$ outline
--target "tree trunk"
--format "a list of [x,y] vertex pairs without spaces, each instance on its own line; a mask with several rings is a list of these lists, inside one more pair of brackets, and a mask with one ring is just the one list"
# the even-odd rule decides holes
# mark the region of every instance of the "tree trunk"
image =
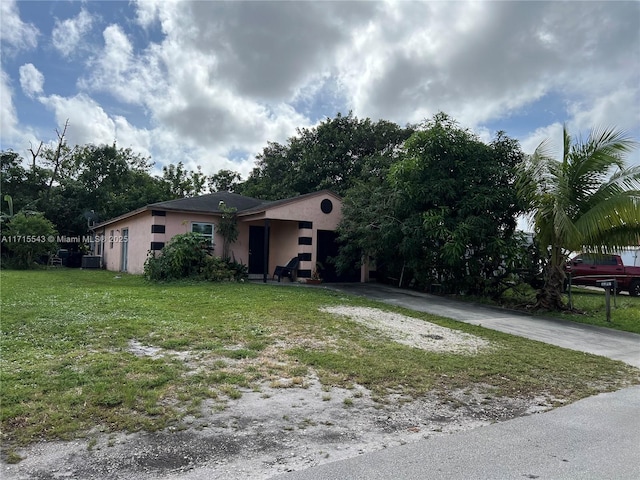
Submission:
[[564,284],[566,276],[563,267],[564,257],[559,248],[553,247],[550,257],[545,268],[545,282],[542,288],[537,295],[536,303],[534,307],[537,310],[565,310],[568,308],[564,301],[563,296]]
[[[54,168],[52,175],[49,182],[48,188],[46,194],[46,200],[49,200],[53,184],[56,178],[58,172],[60,168],[62,161],[62,150],[65,143],[65,138],[67,127],[68,129],[69,120],[67,119],[64,126],[62,133],[60,133],[56,130],[59,141],[53,158]],[[34,166],[35,164],[35,157],[34,159]]]

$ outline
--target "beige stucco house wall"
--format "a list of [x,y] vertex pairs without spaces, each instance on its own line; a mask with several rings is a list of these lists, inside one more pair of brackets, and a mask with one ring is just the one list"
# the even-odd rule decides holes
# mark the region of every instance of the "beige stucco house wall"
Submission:
[[342,203],[340,197],[328,190],[272,202],[267,202],[226,192],[153,204],[95,226],[95,234],[102,239],[102,265],[108,270],[142,274],[148,254],[158,254],[163,246],[175,235],[192,231],[194,224],[212,225],[214,255],[222,255],[222,238],[217,235],[217,225],[221,216],[220,203],[237,209],[238,238],[231,248],[231,255],[236,261],[248,265],[250,276],[257,278],[271,276],[277,265],[284,265],[295,256],[301,261],[297,272],[299,278],[309,278],[319,261],[322,266],[322,273],[330,280],[367,281],[369,276],[362,277],[364,271],[339,276],[330,264],[328,257],[336,254],[335,231],[340,221]]
[[319,261],[325,260],[322,265],[326,268],[330,265],[325,266],[326,260],[318,257],[318,247],[322,247],[321,232],[335,232],[340,221],[342,203],[340,197],[328,191],[314,193],[275,202],[240,213],[238,217],[240,222],[250,225],[263,225],[268,221],[269,229],[269,263],[271,273],[276,265],[284,265],[292,258],[296,256],[300,257],[299,276],[304,278],[309,277]]
[[[96,229],[96,236],[103,240],[102,252],[104,266],[107,270],[127,272],[137,274],[143,273],[144,264],[150,251],[160,250],[169,239],[178,234],[189,232],[193,223],[217,223],[218,217],[188,212],[165,212],[165,215],[156,215],[157,211],[145,209],[128,216],[120,220],[114,220]],[[220,254],[221,246],[215,245],[214,254]],[[165,227],[162,230],[156,227]]]

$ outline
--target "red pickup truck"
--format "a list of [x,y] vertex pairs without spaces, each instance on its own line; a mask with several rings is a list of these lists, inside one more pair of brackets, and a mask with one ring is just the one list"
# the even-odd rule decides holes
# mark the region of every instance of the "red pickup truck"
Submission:
[[600,280],[617,279],[617,291],[627,291],[632,296],[636,296],[640,295],[640,267],[624,267],[621,256],[615,255],[604,255],[588,253],[584,253],[573,258],[566,264],[565,269],[567,275],[571,274],[571,281],[573,285],[578,285],[597,286],[596,282]]

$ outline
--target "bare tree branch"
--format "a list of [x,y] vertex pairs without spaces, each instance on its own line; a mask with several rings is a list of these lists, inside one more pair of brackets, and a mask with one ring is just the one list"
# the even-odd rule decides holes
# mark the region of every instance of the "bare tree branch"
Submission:
[[29,150],[32,156],[32,171],[35,172],[36,166],[36,161],[40,154],[41,150],[43,146],[43,141],[40,141],[40,143],[37,148],[35,152],[34,153],[33,146],[30,142],[31,148],[30,147]]
[[62,161],[62,150],[65,143],[65,138],[67,127],[68,129],[69,120],[67,119],[64,125],[62,133],[61,134],[57,128],[56,133],[58,137],[58,144],[52,161],[54,165],[54,169],[48,186],[47,195],[47,201],[49,198],[52,187],[61,165]]

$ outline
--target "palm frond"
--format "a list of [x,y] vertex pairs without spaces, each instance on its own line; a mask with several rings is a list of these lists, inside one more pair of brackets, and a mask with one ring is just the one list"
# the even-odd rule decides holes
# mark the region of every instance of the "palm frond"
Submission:
[[595,205],[621,194],[625,192],[632,194],[640,191],[640,165],[632,168],[618,171],[612,175],[608,181],[600,185],[598,189],[582,202],[582,211],[587,211]]
[[577,228],[567,210],[566,206],[557,204],[554,213],[554,235],[555,239],[562,239],[561,246],[574,251],[582,242],[582,233]]
[[585,242],[582,247],[582,251],[591,251],[604,253],[608,253],[625,250],[629,248],[629,246],[640,245],[640,233],[626,226],[617,228],[607,231],[606,238],[601,239],[593,238],[591,242]]
[[[620,193],[607,199],[595,203],[592,208],[582,214],[575,223],[576,229],[580,232],[583,244],[593,246],[597,245],[617,247],[633,244],[640,234],[640,191],[621,191]],[[624,239],[621,232],[625,232],[628,236]],[[615,236],[611,232],[617,231]]]
[[517,168],[515,186],[521,198],[534,209],[540,203],[542,195],[548,190],[548,186],[553,182],[553,176],[550,171],[549,166],[555,162],[551,155],[550,141],[546,140],[541,142],[532,155],[528,156]]
[[638,147],[638,142],[633,139],[627,131],[610,128],[599,127],[592,130],[586,143],[593,151],[592,155],[601,155],[621,159],[626,154]]
[[566,166],[566,176],[572,192],[572,201],[578,204],[584,201],[592,194],[599,189],[602,184],[607,182],[610,175],[624,168],[624,154],[632,149],[635,143],[625,132],[611,129],[593,130],[586,142],[579,141],[572,148],[569,161]]
[[618,185],[624,189],[640,190],[640,165],[637,166],[618,171],[612,175],[607,184],[614,184]]

